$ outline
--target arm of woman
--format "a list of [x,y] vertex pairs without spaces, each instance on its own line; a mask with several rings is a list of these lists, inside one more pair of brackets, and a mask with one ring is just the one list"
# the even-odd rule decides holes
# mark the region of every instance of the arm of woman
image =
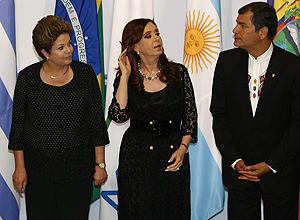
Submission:
[[192,83],[187,70],[183,65],[179,65],[179,71],[181,76],[181,80],[184,96],[184,103],[185,107],[184,111],[184,115],[182,119],[182,138],[180,146],[172,155],[168,162],[173,164],[169,165],[166,170],[171,172],[178,171],[181,165],[183,164],[184,154],[188,152],[188,147],[191,142],[194,143],[197,141],[197,110],[195,100],[194,92]]
[[15,88],[12,118],[12,122],[9,140],[8,149],[14,151],[15,166],[15,170],[13,174],[13,184],[17,191],[21,194],[25,191],[22,191],[26,188],[27,182],[27,172],[25,168],[24,153],[23,148],[25,144],[23,136],[24,131],[28,100],[26,81],[26,77],[28,68],[26,68],[20,72],[18,76]]
[[172,155],[168,162],[170,163],[174,162],[174,163],[168,166],[166,170],[167,171],[173,172],[178,171],[181,166],[182,166],[184,158],[185,153],[189,152],[188,151],[188,147],[192,139],[192,136],[190,135],[186,135],[182,137],[181,143],[179,149],[176,150]]
[[114,87],[113,98],[109,107],[108,116],[113,120],[118,123],[126,122],[129,118],[127,106],[128,102],[128,86],[129,78],[131,71],[131,67],[129,59],[126,55],[126,50],[124,50],[120,55],[118,61],[119,59],[119,65],[121,74],[119,74],[116,78],[114,83]]
[[185,95],[185,99],[184,103],[185,107],[184,115],[182,119],[182,136],[189,135],[193,138],[189,142],[193,143],[197,142],[197,133],[198,129],[197,122],[197,110],[194,92],[193,85],[188,72],[185,66],[182,65],[180,69],[181,69],[181,78],[183,85],[183,91]]
[[[107,176],[106,168],[100,168],[99,166],[95,166],[95,172],[93,178],[94,178],[94,182],[96,186],[103,184],[107,179],[108,175]],[[105,146],[96,146],[95,149],[95,159],[96,163],[104,163],[105,165]]]
[[122,73],[120,79],[119,86],[116,93],[116,96],[115,96],[118,103],[119,103],[120,109],[124,109],[127,105],[128,101],[128,84],[129,78],[131,71],[131,66],[129,60],[129,59],[126,55],[127,49],[125,49],[120,55],[118,61],[121,72]]
[[25,167],[24,157],[24,153],[23,150],[18,150],[20,151],[14,151],[15,165],[15,170],[13,176],[13,182],[14,186],[17,190],[19,193],[23,193],[23,191],[26,187],[27,183],[27,173]]

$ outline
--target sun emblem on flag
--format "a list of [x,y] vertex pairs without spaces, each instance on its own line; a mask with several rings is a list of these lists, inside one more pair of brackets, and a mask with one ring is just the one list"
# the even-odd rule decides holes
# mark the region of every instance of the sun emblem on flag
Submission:
[[212,60],[216,60],[216,58],[220,49],[220,34],[218,33],[220,30],[216,28],[217,24],[215,24],[213,19],[210,19],[210,16],[205,16],[205,12],[202,13],[201,20],[199,20],[201,14],[199,10],[198,12],[197,19],[195,15],[195,9],[193,12],[193,16],[191,16],[191,10],[186,17],[185,43],[184,52],[184,63],[188,69],[191,67],[191,73],[193,73],[195,66],[197,74],[200,66],[201,71],[203,71],[204,65],[208,70],[208,63],[212,66]]

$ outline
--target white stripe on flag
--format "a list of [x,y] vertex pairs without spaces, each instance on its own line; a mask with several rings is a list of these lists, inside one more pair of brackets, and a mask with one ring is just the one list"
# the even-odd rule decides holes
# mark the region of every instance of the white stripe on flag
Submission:
[[12,100],[13,96],[14,89],[16,78],[16,63],[15,54],[14,50],[6,33],[0,21],[0,47],[2,52],[0,54],[0,59],[1,63],[0,68],[0,77],[2,80]]

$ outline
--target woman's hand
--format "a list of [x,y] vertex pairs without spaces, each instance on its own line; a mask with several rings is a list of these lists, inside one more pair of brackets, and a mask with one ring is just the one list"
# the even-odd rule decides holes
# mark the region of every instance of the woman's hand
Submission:
[[95,168],[96,173],[95,171],[93,178],[94,178],[95,187],[96,186],[98,186],[104,184],[106,181],[108,176],[105,168],[101,168],[97,166]]
[[175,151],[172,155],[168,162],[170,163],[174,161],[175,159],[175,162],[173,164],[169,165],[165,171],[174,172],[178,171],[181,166],[182,166],[185,153],[186,153],[186,148],[182,145],[181,144],[180,148]]
[[13,175],[13,184],[17,191],[21,194],[25,191],[22,191],[26,188],[27,182],[27,173],[25,169],[26,168],[16,168]]
[[126,55],[127,49],[125,49],[120,55],[118,59],[118,63],[123,76],[126,76],[127,78],[128,79],[130,75],[131,71],[131,67],[129,59]]

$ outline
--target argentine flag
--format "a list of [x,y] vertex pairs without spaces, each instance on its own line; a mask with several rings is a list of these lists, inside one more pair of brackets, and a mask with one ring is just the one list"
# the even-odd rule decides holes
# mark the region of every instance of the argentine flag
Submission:
[[191,183],[191,220],[207,220],[222,210],[224,205],[224,189],[222,181],[221,164],[221,156],[215,145],[212,129],[212,117],[209,111],[211,96],[213,74],[217,58],[221,49],[220,10],[220,4],[219,0],[187,0],[186,24],[184,50],[184,65],[188,68],[193,84],[195,92],[198,114],[198,142],[195,144],[190,144]]
[[1,50],[0,57],[0,220],[19,220],[19,209],[18,205],[19,197],[14,189],[12,181],[12,175],[14,171],[14,163],[13,154],[7,149],[10,130],[12,113],[12,106],[13,102],[12,100],[16,78],[16,56],[15,51],[16,47],[15,42],[15,9],[14,0],[0,0],[0,46]]

